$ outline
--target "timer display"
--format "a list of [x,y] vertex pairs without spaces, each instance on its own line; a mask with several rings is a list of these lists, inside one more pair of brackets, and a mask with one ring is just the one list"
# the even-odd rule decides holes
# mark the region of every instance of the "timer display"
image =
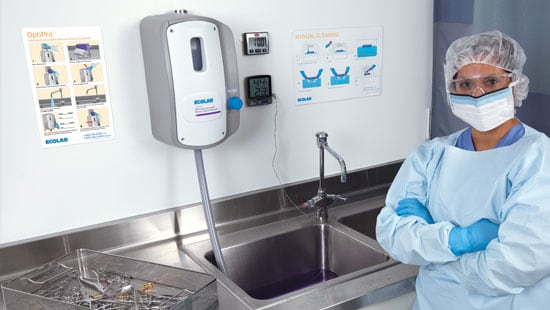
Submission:
[[269,47],[268,32],[254,32],[252,33],[244,33],[244,40],[243,38],[244,45],[243,47],[245,55],[249,55],[268,54],[269,52]]

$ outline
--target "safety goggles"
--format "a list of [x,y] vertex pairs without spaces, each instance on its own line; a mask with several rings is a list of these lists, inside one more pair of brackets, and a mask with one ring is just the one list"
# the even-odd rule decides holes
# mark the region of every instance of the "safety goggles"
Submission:
[[476,97],[489,93],[500,90],[509,86],[512,80],[512,73],[505,73],[507,74],[487,75],[479,75],[450,80],[447,86],[447,91],[452,94],[461,95],[466,95]]

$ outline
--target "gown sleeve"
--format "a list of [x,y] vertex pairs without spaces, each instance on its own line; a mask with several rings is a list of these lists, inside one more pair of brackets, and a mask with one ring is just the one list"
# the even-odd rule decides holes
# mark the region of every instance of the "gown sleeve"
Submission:
[[400,217],[394,211],[399,201],[404,198],[415,198],[426,205],[429,180],[438,164],[438,159],[441,155],[443,148],[438,148],[436,143],[431,142],[421,146],[406,159],[395,178],[388,192],[385,206],[381,211],[377,219],[376,232],[378,242],[393,258],[404,263],[423,266],[433,263],[445,263],[455,261],[459,259],[448,249],[448,238],[450,231],[454,226],[449,222],[440,222],[433,224],[428,224],[422,219],[416,216]]

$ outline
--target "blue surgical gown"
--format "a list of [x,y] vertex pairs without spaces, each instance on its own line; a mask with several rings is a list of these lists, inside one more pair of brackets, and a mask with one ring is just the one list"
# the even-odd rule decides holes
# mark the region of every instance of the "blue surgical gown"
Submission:
[[[545,135],[524,124],[525,134],[512,144],[485,151],[475,152],[455,147],[461,132],[432,140],[420,146],[404,162],[388,192],[385,205],[377,219],[376,233],[378,242],[393,258],[407,264],[420,265],[416,282],[416,301],[413,309],[485,309],[550,309],[550,139]],[[449,232],[455,226],[467,226],[485,217],[500,224],[498,238],[491,241],[485,250],[456,257],[448,247]],[[434,219],[434,224],[428,225],[423,219],[414,216],[400,217],[394,212],[398,201],[406,197],[417,199],[425,205]]]

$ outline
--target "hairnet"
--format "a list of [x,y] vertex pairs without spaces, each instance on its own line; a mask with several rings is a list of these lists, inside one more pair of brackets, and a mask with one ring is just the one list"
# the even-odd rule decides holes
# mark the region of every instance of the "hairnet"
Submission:
[[444,68],[446,85],[450,82],[458,71],[463,67],[469,64],[478,63],[493,65],[507,71],[512,73],[512,79],[514,84],[514,99],[516,108],[520,106],[522,102],[527,96],[529,79],[522,72],[526,57],[523,49],[518,42],[500,31],[495,30],[470,36],[463,37],[454,41],[447,50]]

